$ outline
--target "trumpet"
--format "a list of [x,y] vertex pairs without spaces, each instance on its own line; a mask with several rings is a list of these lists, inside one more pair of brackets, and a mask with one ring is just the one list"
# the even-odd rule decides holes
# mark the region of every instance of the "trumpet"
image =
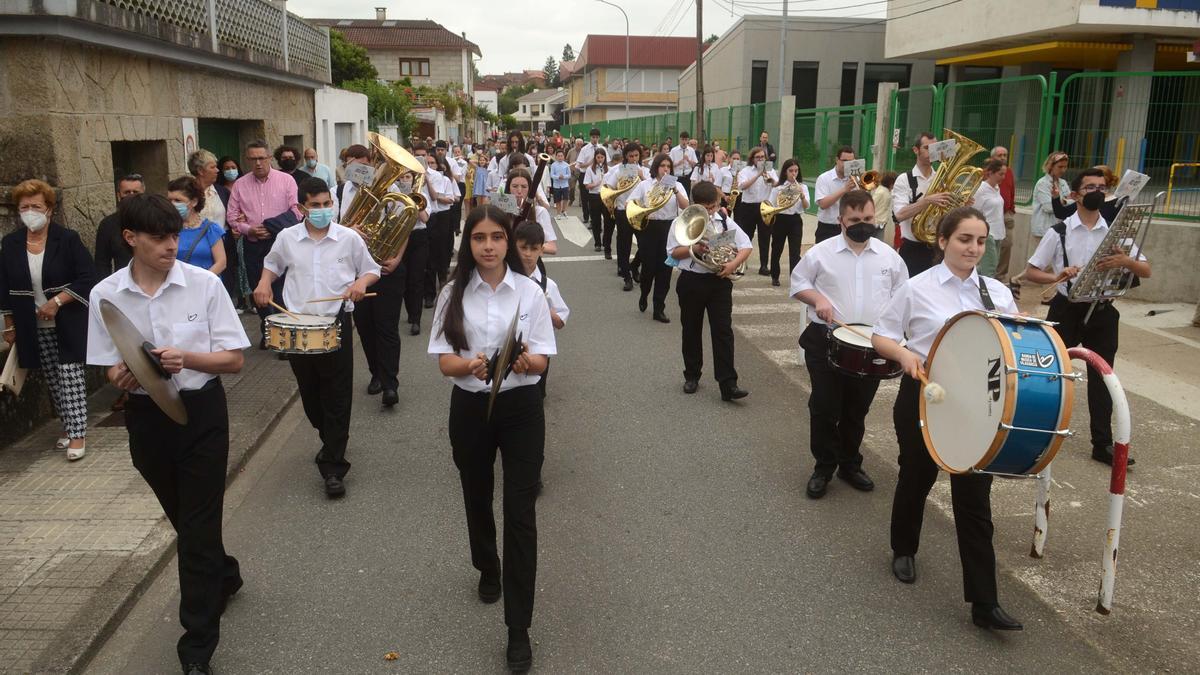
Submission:
[[[682,246],[688,246],[694,261],[699,265],[715,274],[719,274],[725,266],[738,256],[737,246],[728,243],[710,247],[702,254],[698,254],[695,248],[696,244],[709,241],[717,234],[711,226],[711,221],[706,208],[700,205],[691,205],[683,210],[673,221],[672,225],[676,241]],[[744,276],[746,265],[744,260],[729,278],[732,282],[739,280]]]
[[627,219],[632,229],[640,231],[644,228],[646,220],[650,214],[663,208],[675,194],[674,188],[666,186],[660,182],[656,182],[645,197],[646,203],[645,207],[635,202],[627,205]]
[[881,178],[880,173],[874,170],[870,170],[860,175],[852,175],[851,178],[855,183],[857,188],[870,192],[874,190],[880,184]]

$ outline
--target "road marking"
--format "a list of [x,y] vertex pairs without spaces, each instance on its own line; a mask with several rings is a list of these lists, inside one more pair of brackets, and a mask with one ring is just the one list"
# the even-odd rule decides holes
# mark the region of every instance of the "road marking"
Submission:
[[759,314],[799,314],[803,307],[802,303],[763,303],[755,304],[751,303],[739,304],[734,304],[732,313],[736,315]]
[[732,293],[734,297],[777,297],[782,298],[787,296],[786,292],[779,288],[770,286],[748,287],[737,286]]
[[582,247],[591,243],[592,239],[592,234],[590,230],[584,226],[581,220],[574,216],[568,216],[561,219],[551,219],[557,224],[562,236],[575,245]]
[[544,256],[544,262],[548,265],[562,263],[598,261],[604,261],[605,259],[601,253],[596,255],[574,256],[562,256],[550,255]]
[[790,323],[786,324],[774,323],[769,324],[743,324],[736,327],[737,331],[749,339],[760,338],[799,337],[799,332],[796,326]]

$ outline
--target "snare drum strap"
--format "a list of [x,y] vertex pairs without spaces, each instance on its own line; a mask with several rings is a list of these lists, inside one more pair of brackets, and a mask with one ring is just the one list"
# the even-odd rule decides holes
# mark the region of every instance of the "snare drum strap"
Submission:
[[986,310],[994,312],[996,308],[991,298],[982,275],[978,275],[979,288],[981,301]]

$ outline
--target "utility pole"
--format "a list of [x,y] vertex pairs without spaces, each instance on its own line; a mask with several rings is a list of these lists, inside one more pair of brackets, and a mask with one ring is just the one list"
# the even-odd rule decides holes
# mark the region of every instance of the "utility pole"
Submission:
[[783,0],[780,41],[780,51],[779,68],[778,87],[779,99],[782,100],[785,95],[785,76],[787,29],[788,15],[788,5],[787,0]]
[[695,126],[697,142],[702,147],[707,144],[704,125],[703,64],[704,44],[703,27],[702,0],[695,0],[696,10],[696,27],[697,47],[696,70],[696,99]]

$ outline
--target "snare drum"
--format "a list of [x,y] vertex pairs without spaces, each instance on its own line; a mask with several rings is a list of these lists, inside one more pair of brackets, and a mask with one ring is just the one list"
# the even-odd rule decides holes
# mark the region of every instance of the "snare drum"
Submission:
[[265,318],[266,332],[266,343],[269,349],[276,352],[288,354],[317,354],[334,352],[340,348],[340,322],[336,316],[325,316],[298,314],[293,317],[282,313],[276,313]]
[[[866,339],[845,327],[838,327],[830,332],[828,343],[828,361],[833,368],[845,374],[861,378],[888,379],[898,377],[903,371],[899,363],[884,358],[872,347],[870,339]],[[874,335],[871,326],[859,324],[848,324],[867,337]]]
[[920,410],[923,436],[930,456],[942,469],[955,474],[978,472],[1013,475],[1037,474],[1052,461],[1068,431],[1073,402],[1074,374],[1066,347],[1050,323],[1031,318],[968,310],[950,319],[937,336],[930,351],[927,368],[929,380],[945,387],[945,399],[939,403],[928,403],[921,391]]

